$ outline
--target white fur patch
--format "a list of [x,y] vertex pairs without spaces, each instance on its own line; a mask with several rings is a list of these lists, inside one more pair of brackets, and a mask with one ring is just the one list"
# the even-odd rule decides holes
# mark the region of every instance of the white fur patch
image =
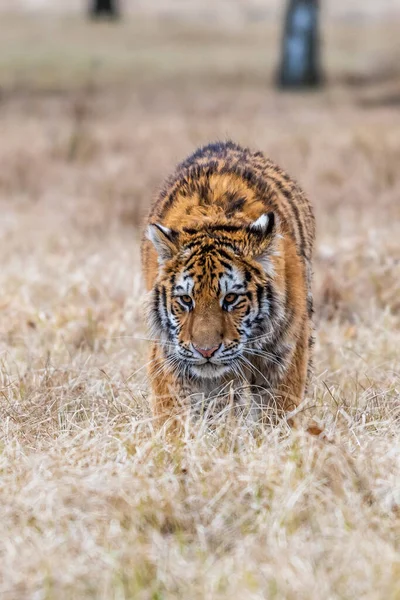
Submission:
[[257,257],[256,256],[256,261],[260,264],[264,271],[269,277],[273,278],[275,274],[275,270],[269,254],[264,254],[266,255],[261,255]]
[[168,228],[159,224],[155,225],[150,224],[147,229],[146,236],[156,247],[160,240],[160,234],[159,230],[161,230],[165,235],[168,238],[172,231]]
[[158,261],[160,264],[171,257],[171,249],[168,242],[172,231],[168,228],[159,224],[150,224],[147,229],[146,234],[147,239],[152,242],[158,254]]
[[250,225],[250,228],[253,229],[266,230],[268,226],[269,220],[268,214],[262,214],[259,218]]

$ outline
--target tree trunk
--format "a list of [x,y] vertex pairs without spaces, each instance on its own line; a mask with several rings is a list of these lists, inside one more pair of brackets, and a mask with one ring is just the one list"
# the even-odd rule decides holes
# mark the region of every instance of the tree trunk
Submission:
[[284,32],[282,44],[282,56],[277,78],[279,86],[283,88],[302,88],[319,86],[322,82],[322,77],[320,67],[319,13],[319,0],[289,0],[285,19]]
[[119,9],[119,4],[118,0],[91,0],[90,15],[94,18],[104,17],[106,18],[115,19],[120,16]]

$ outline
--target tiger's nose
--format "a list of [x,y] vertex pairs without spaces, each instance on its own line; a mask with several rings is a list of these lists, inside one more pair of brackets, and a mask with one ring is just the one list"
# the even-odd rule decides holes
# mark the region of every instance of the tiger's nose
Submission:
[[202,348],[194,344],[194,348],[205,358],[209,358],[213,356],[218,349],[219,349],[220,345],[218,345],[208,348]]

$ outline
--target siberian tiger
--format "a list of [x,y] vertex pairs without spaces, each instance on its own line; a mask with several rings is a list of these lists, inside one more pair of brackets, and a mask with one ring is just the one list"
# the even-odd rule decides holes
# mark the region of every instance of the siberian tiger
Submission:
[[148,311],[149,328],[153,339],[149,369],[152,411],[161,424],[174,417],[183,408],[201,404],[203,408],[215,397],[241,406],[245,397],[257,419],[265,417],[271,410],[282,415],[298,406],[304,397],[310,370],[312,341],[312,258],[315,224],[312,208],[299,186],[280,168],[260,152],[255,152],[230,142],[214,143],[199,149],[177,167],[175,172],[164,184],[151,210],[142,244],[142,264],[149,296]]

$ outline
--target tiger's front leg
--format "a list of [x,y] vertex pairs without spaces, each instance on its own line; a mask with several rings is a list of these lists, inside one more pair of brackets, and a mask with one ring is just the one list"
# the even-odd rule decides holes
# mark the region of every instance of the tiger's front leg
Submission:
[[151,358],[148,369],[151,390],[150,399],[150,404],[155,423],[158,428],[165,426],[169,432],[179,432],[183,418],[188,409],[184,391],[173,372],[168,368],[168,363],[162,353],[158,345],[154,344],[151,350]]
[[278,418],[285,415],[297,409],[304,400],[306,390],[310,356],[309,355],[309,338],[310,334],[309,327],[305,327],[299,337],[288,368],[284,376],[275,391],[276,406]]

